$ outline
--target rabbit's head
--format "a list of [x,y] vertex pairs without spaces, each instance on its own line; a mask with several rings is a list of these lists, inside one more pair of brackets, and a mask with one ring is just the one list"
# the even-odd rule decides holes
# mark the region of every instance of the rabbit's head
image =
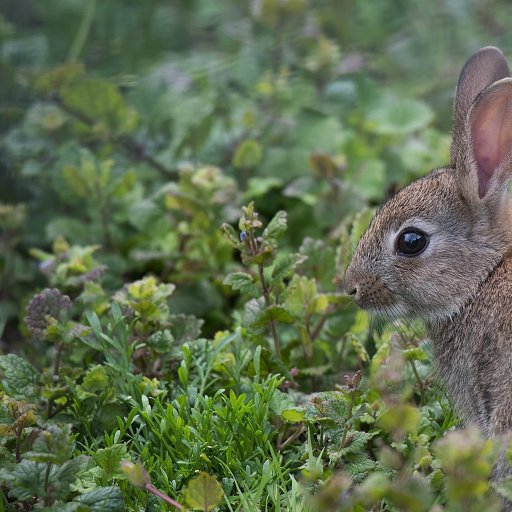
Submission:
[[387,202],[377,213],[359,243],[344,277],[344,288],[361,307],[389,316],[418,316],[431,323],[454,315],[476,291],[481,283],[512,248],[512,218],[507,195],[507,185],[512,176],[512,79],[502,53],[495,48],[487,47],[474,54],[463,68],[457,87],[454,109],[454,126],[451,166],[434,171],[406,187]]

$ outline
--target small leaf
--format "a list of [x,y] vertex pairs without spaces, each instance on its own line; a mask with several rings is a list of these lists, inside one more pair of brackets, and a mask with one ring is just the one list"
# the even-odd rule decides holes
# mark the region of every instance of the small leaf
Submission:
[[246,139],[239,145],[234,154],[232,162],[234,167],[239,169],[244,168],[254,168],[261,162],[262,156],[262,147],[256,140]]
[[278,258],[273,267],[271,276],[270,285],[273,286],[279,283],[284,279],[290,277],[293,273],[298,265],[302,264],[307,258],[307,256],[300,254],[290,254],[283,257]]
[[14,354],[0,355],[0,383],[8,395],[13,398],[30,399],[35,397],[39,394],[37,383],[39,376],[37,370],[24,359]]
[[287,213],[283,211],[278,211],[271,221],[269,223],[263,232],[262,237],[265,239],[277,239],[286,231],[287,227]]
[[219,504],[222,499],[223,495],[221,486],[215,477],[212,476],[205,472],[201,472],[200,474],[189,482],[184,492],[185,501],[189,507],[206,512],[210,511]]
[[120,489],[114,486],[110,486],[106,487],[99,487],[75,498],[73,502],[81,503],[90,507],[90,512],[122,512],[126,510],[123,496]]
[[230,274],[224,279],[223,284],[231,286],[234,290],[239,290],[241,293],[249,298],[255,298],[259,297],[262,293],[261,286],[255,283],[251,275],[241,272],[236,272]]
[[409,361],[412,361],[416,360],[421,361],[425,361],[429,359],[427,355],[423,349],[419,347],[415,347],[413,348],[405,349],[403,352],[405,359]]
[[281,415],[282,419],[289,422],[296,423],[301,422],[305,420],[305,411],[301,409],[295,408],[293,409],[287,409],[283,411]]
[[135,464],[128,461],[122,460],[120,463],[120,470],[124,473],[131,484],[137,487],[144,488],[151,480],[149,475],[142,464],[140,463]]
[[116,477],[121,474],[120,465],[121,461],[128,456],[127,453],[127,447],[123,444],[117,444],[106,448],[98,449],[94,455],[94,458],[96,462],[105,472],[108,478]]
[[266,315],[269,320],[275,320],[279,322],[284,323],[290,324],[294,322],[294,318],[287,309],[282,306],[276,305],[268,307]]
[[239,236],[236,231],[230,224],[224,223],[221,228],[226,238],[231,245],[235,248],[240,250],[244,246],[240,243]]

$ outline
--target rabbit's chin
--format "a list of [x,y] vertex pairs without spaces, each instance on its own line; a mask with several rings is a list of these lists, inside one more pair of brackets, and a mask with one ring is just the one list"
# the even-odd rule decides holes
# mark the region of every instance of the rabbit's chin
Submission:
[[400,302],[396,302],[391,305],[371,305],[364,308],[370,314],[379,316],[386,320],[390,321],[402,319],[417,319],[421,320],[428,325],[435,325],[450,320],[460,312],[461,308],[461,304],[452,303],[448,308],[446,305],[437,309],[430,309],[426,311],[420,308],[416,308]]

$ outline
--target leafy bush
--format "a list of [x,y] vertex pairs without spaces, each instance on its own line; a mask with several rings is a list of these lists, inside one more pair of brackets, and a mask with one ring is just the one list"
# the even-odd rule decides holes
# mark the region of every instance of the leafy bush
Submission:
[[472,429],[463,429],[432,375],[429,344],[419,324],[386,324],[357,310],[337,287],[355,244],[382,198],[411,179],[448,161],[449,92],[465,56],[491,35],[507,51],[510,12],[501,0],[485,10],[475,1],[460,8],[439,0],[429,3],[429,17],[418,2],[310,2],[306,0],[134,2],[4,1],[0,20],[0,155],[0,510],[165,510],[165,502],[179,509],[238,511],[497,510],[501,496],[512,497],[510,480],[488,484],[494,462],[512,454]]

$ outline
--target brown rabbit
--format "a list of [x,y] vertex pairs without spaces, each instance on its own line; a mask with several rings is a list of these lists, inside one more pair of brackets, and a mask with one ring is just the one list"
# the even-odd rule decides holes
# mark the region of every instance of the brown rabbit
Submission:
[[[409,185],[388,201],[376,214],[358,246],[344,278],[344,288],[362,308],[387,315],[422,317],[433,345],[434,362],[450,396],[466,424],[477,424],[485,437],[501,436],[512,431],[512,211],[507,191],[508,184],[512,177],[512,79],[501,50],[487,46],[474,54],[463,68],[457,87],[454,105],[454,126],[450,167],[436,170]],[[500,478],[512,472],[503,456],[495,471],[495,477]]]

